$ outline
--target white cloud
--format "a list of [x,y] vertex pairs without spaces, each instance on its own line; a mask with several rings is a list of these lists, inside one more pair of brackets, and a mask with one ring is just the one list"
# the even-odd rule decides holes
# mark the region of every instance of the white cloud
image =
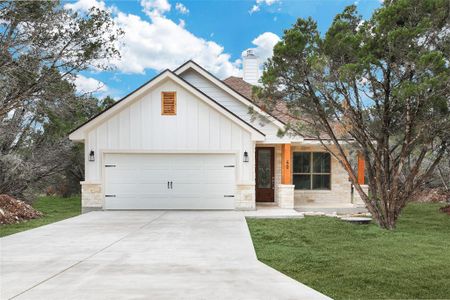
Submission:
[[236,64],[230,61],[230,55],[224,52],[223,47],[214,42],[203,39],[196,36],[184,28],[184,21],[177,24],[173,21],[163,16],[155,15],[151,16],[151,22],[146,21],[135,15],[119,12],[115,20],[116,23],[125,33],[121,42],[118,47],[121,53],[122,58],[112,63],[120,70],[127,73],[144,73],[146,69],[150,68],[158,71],[168,68],[173,69],[189,59],[193,59],[200,64],[218,76],[222,77],[237,73],[238,71]]
[[71,3],[66,3],[64,6],[65,9],[71,9],[75,11],[83,11],[83,12],[87,11],[93,7],[100,8],[98,9],[106,10],[106,6],[104,1],[90,0],[79,0],[79,1]]
[[255,12],[256,12],[260,11],[261,7],[261,6],[266,5],[266,6],[270,6],[276,3],[282,1],[280,0],[256,0],[255,4],[252,7],[249,12],[251,14]]
[[108,91],[108,87],[102,82],[96,79],[90,77],[86,77],[80,74],[79,73],[74,80],[77,92],[82,93],[95,93],[104,94]]
[[[261,64],[265,62],[268,58],[272,57],[273,53],[273,48],[280,40],[280,38],[275,34],[271,32],[264,32],[254,39],[252,42],[256,47],[255,48],[251,48],[258,57]],[[245,50],[242,54],[244,54]]]
[[[168,68],[173,69],[188,60],[192,59],[220,78],[224,78],[233,75],[237,76],[241,74],[240,65],[240,60],[232,60],[230,55],[224,51],[222,46],[211,40],[198,37],[186,29],[184,20],[179,20],[179,24],[168,18],[162,13],[170,11],[170,3],[165,0],[152,1],[142,0],[141,2],[143,9],[147,14],[149,18],[142,18],[138,15],[126,13],[115,9],[113,15],[115,25],[123,30],[124,34],[117,45],[122,58],[108,61],[108,63],[119,71],[126,73],[134,73],[145,74],[145,70],[152,69],[158,71]],[[74,6],[81,10],[85,9],[88,5],[75,2]]]
[[189,13],[189,9],[184,5],[181,3],[176,3],[175,7],[177,11],[178,11],[182,14],[187,14]]
[[260,7],[259,6],[255,4],[256,5],[253,5],[249,12],[251,14],[260,10]]
[[277,2],[280,2],[280,0],[257,0],[255,1],[259,4],[264,3],[269,6]]
[[163,15],[165,13],[170,11],[171,7],[170,3],[166,0],[141,0],[140,4],[143,8],[143,12],[150,17],[155,16]]

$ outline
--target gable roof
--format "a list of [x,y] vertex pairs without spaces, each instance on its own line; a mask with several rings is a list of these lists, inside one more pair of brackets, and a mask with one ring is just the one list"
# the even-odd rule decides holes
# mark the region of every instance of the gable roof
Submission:
[[240,94],[244,96],[249,99],[253,100],[253,94],[252,89],[253,91],[253,85],[245,81],[240,77],[231,76],[223,80],[224,83]]
[[85,131],[93,127],[97,124],[107,119],[130,104],[144,94],[153,87],[168,78],[174,81],[210,105],[240,126],[252,133],[252,137],[256,140],[264,140],[265,134],[255,127],[238,116],[185,80],[170,70],[167,69],[162,72],[126,96],[119,100],[111,106],[93,117],[76,128],[69,133],[69,138],[72,140],[84,140],[84,135]]
[[192,60],[189,60],[182,65],[173,71],[178,75],[180,75],[191,68],[209,80],[217,86],[244,104],[252,107],[254,110],[268,119],[278,127],[284,129],[286,124],[271,114],[265,111],[258,105],[252,101],[252,99],[248,98],[232,88],[219,79],[211,73],[202,67]]

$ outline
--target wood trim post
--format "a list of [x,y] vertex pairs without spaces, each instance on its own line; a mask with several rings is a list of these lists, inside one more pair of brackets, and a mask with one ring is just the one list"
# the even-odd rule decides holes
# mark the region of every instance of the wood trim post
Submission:
[[281,167],[281,183],[284,184],[292,184],[291,171],[292,166],[291,159],[291,144],[282,144],[281,147],[282,152]]
[[365,161],[363,156],[361,152],[358,152],[358,165],[357,180],[359,185],[364,185],[365,183]]

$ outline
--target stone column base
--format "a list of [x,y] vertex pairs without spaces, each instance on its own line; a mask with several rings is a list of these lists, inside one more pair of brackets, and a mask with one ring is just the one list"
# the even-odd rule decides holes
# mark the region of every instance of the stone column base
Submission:
[[295,205],[294,200],[294,185],[279,184],[276,189],[277,193],[278,205],[281,208],[291,208],[293,209]]
[[95,210],[99,210],[103,208],[103,202],[102,185],[99,183],[93,183],[84,181],[80,183],[82,188],[82,213],[83,213]]
[[[353,197],[353,204],[361,205],[365,205],[365,204],[360,196],[358,191],[354,188]],[[361,187],[366,194],[368,194],[369,186],[367,185],[361,185]]]
[[236,189],[235,202],[235,209],[238,210],[255,210],[256,208],[255,195],[255,185],[253,184],[238,184]]

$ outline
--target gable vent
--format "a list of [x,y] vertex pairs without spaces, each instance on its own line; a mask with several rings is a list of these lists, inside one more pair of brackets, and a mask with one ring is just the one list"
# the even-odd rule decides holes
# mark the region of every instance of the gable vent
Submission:
[[161,95],[161,114],[164,115],[176,115],[176,92],[162,92]]

